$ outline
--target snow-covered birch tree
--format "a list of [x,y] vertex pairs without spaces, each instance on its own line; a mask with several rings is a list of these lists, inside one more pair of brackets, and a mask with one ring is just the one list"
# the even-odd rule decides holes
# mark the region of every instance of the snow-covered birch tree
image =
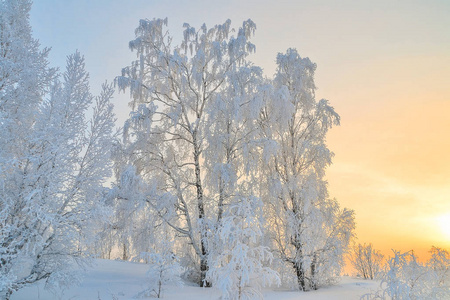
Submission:
[[[234,36],[230,20],[208,29],[205,24],[198,30],[185,23],[182,44],[173,47],[171,37],[166,29],[167,20],[158,19],[154,20],[141,20],[136,32],[136,39],[130,42],[130,49],[137,52],[137,60],[129,67],[123,69],[122,74],[117,80],[119,88],[123,90],[129,88],[133,99],[131,103],[133,111],[124,129],[132,164],[136,167],[136,172],[148,183],[154,187],[145,200],[157,210],[159,215],[181,236],[186,238],[199,262],[200,285],[210,285],[204,280],[208,265],[208,235],[223,214],[223,206],[231,192],[226,190],[226,185],[231,186],[237,177],[236,170],[230,170],[232,157],[236,157],[236,143],[245,144],[237,135],[239,130],[246,122],[242,120],[235,121],[236,116],[230,115],[225,121],[229,126],[220,129],[229,131],[225,148],[221,148],[221,159],[209,159],[207,151],[212,135],[218,126],[212,120],[214,113],[220,118],[217,108],[230,109],[235,112],[242,106],[249,106],[255,98],[251,98],[253,79],[261,70],[252,68],[245,61],[246,56],[254,50],[254,45],[248,41],[255,29],[255,24],[251,20],[245,21]],[[225,98],[224,94],[231,92],[232,84],[240,89],[236,93],[246,97]],[[221,179],[213,183],[205,180],[205,176],[215,173]],[[216,152],[208,151],[216,157]],[[240,83],[236,78],[243,78]]]
[[[331,275],[338,275],[342,261],[342,256],[345,252],[354,228],[354,219],[353,212],[345,209],[341,210],[337,202],[329,199],[326,182],[324,178],[326,167],[330,165],[333,154],[326,145],[326,135],[331,126],[339,124],[340,117],[329,104],[327,100],[316,101],[315,94],[314,73],[317,66],[307,58],[301,58],[295,49],[290,49],[284,54],[278,54],[277,59],[278,68],[271,88],[266,90],[269,100],[261,113],[261,133],[264,138],[273,141],[275,149],[266,163],[265,173],[261,178],[266,188],[262,193],[267,205],[268,225],[271,229],[275,248],[281,258],[294,268],[300,290],[314,289],[318,287],[319,278],[323,280]],[[332,274],[324,274],[325,269]]]
[[[13,292],[37,281],[45,279],[50,287],[69,283],[69,268],[73,262],[80,262],[85,253],[84,244],[88,241],[87,230],[95,216],[103,215],[101,204],[104,190],[102,184],[110,175],[109,151],[113,135],[114,117],[111,99],[113,92],[111,85],[104,85],[100,96],[94,98],[89,91],[88,75],[84,68],[84,60],[78,52],[69,56],[62,82],[57,77],[55,71],[47,67],[47,50],[39,51],[39,43],[32,38],[28,18],[31,2],[23,0],[0,1],[0,44],[1,48],[0,77],[0,296],[7,300]],[[88,121],[84,115],[89,108],[93,108],[92,116]]]

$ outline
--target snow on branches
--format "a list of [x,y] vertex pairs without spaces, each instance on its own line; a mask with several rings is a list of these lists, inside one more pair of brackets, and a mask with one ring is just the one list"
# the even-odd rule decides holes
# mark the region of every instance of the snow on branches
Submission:
[[[127,155],[116,168],[126,170],[128,164],[133,165],[136,174],[149,192],[141,194],[140,200],[145,210],[164,221],[180,238],[174,248],[188,249],[190,260],[186,265],[195,266],[200,286],[219,285],[230,298],[235,289],[244,288],[254,279],[251,274],[267,268],[273,254],[288,263],[287,267],[297,272],[299,288],[303,290],[329,284],[339,273],[354,227],[354,211],[340,208],[336,200],[329,199],[324,175],[326,167],[330,165],[333,154],[326,146],[325,140],[328,130],[339,123],[340,117],[325,99],[316,101],[314,78],[316,65],[307,58],[301,58],[294,48],[277,56],[278,70],[273,79],[265,79],[260,68],[248,61],[248,56],[256,49],[250,40],[257,26],[250,20],[245,21],[239,29],[233,31],[230,21],[209,28],[205,25],[197,29],[185,23],[181,44],[176,45],[167,28],[168,19],[140,20],[135,39],[129,45],[131,50],[136,52],[137,59],[123,69],[116,82],[120,90],[130,89],[132,111],[125,125],[125,138],[121,147]],[[245,203],[261,203],[263,208],[254,211],[244,209]],[[223,272],[232,272],[235,276],[227,282],[222,282]],[[252,224],[241,223],[244,218],[238,212],[248,214]],[[249,231],[258,238],[246,236]],[[274,278],[273,270],[265,269]]]
[[[114,116],[111,101],[113,90],[111,85],[105,84],[99,97],[90,95],[88,77],[84,64],[84,58],[77,52],[67,58],[67,68],[61,78],[54,70],[47,67],[47,50],[39,51],[37,41],[32,39],[28,21],[29,1],[0,1],[1,55],[0,100],[0,295],[8,299],[13,292],[42,279],[56,287],[71,283],[70,270],[75,262],[81,262],[86,253],[86,245],[92,232],[92,221],[105,214],[101,206],[104,191],[103,184],[110,175],[112,164],[109,158],[113,136]],[[87,120],[86,115],[87,109],[93,109],[92,117]]]

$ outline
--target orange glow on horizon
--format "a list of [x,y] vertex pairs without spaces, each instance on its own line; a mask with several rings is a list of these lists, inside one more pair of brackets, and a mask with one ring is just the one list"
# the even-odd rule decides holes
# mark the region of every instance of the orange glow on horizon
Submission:
[[[335,154],[333,162],[327,173],[330,195],[337,198],[343,206],[354,209],[356,213],[358,243],[371,243],[387,257],[392,255],[392,250],[405,251],[414,250],[421,260],[429,258],[429,250],[433,247],[450,248],[450,104],[450,84],[443,82],[450,77],[450,56],[444,52],[435,55],[423,56],[407,55],[382,59],[367,64],[362,68],[351,67],[342,70],[344,75],[329,87],[321,85],[320,95],[334,94],[337,98],[330,100],[342,118],[341,126],[332,129],[328,136],[328,145]],[[354,88],[345,94],[339,91],[339,85],[344,79],[353,83]]]

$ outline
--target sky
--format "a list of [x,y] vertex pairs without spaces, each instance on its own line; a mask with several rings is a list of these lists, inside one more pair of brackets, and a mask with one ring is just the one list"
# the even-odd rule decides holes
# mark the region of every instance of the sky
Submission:
[[[176,40],[181,38],[183,22],[198,28],[204,23],[209,27],[231,20],[233,27],[238,28],[244,20],[251,19],[258,25],[255,37],[256,53],[249,58],[263,68],[266,76],[271,77],[275,71],[276,54],[295,47],[302,57],[308,57],[317,64],[315,80],[317,88],[316,99],[326,98],[341,116],[341,126],[331,129],[327,139],[329,147],[336,155],[327,173],[330,196],[338,199],[341,205],[355,210],[356,215],[358,243],[371,243],[388,256],[392,249],[403,251],[413,250],[424,258],[431,246],[450,248],[450,17],[450,0],[413,1],[395,0],[361,1],[292,1],[238,0],[220,1],[192,0],[188,1],[126,0],[35,0],[30,15],[34,35],[43,46],[52,48],[49,58],[52,66],[64,68],[66,56],[78,50],[85,56],[87,69],[91,76],[92,92],[97,93],[105,80],[111,81],[136,57],[128,48],[128,42],[133,39],[139,19],[168,18],[170,31]],[[121,123],[128,116],[127,95],[121,94],[115,97],[116,113]]]

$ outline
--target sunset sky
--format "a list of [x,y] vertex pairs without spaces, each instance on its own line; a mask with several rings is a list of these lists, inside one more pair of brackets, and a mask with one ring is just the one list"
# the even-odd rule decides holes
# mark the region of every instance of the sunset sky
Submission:
[[[52,47],[50,57],[51,65],[64,68],[66,56],[77,49],[85,55],[87,68],[91,75],[92,90],[95,94],[104,80],[112,81],[135,57],[128,49],[128,43],[133,37],[140,18],[168,18],[170,31],[175,38],[180,38],[184,21],[198,28],[204,21],[209,27],[231,18],[233,27],[239,27],[243,20],[251,19],[258,25],[254,41],[258,52],[250,58],[256,64],[263,67],[266,75],[271,78],[275,70],[275,59],[277,52],[284,52],[288,47],[296,48],[302,56],[308,57],[318,65],[315,79],[318,87],[316,98],[327,98],[341,116],[341,126],[332,129],[328,137],[329,148],[335,152],[334,164],[328,169],[329,193],[340,201],[341,205],[355,210],[356,216],[358,242],[372,243],[389,256],[391,248],[404,251],[412,249],[424,256],[432,245],[450,249],[450,0],[413,1],[393,0],[363,1],[247,1],[242,0],[220,1],[163,1],[151,0],[115,1],[67,0],[63,1],[35,0],[31,13],[31,23],[35,38],[40,40],[42,46]],[[126,95],[118,95],[115,102],[120,122],[124,120],[128,112]]]

